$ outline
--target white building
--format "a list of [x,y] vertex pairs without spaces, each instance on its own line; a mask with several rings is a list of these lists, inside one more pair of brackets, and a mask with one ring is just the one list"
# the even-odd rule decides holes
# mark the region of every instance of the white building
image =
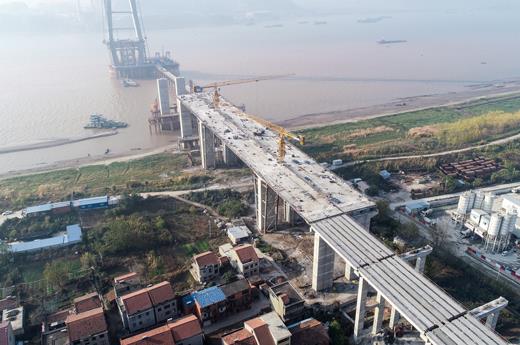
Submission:
[[13,242],[7,244],[8,251],[15,253],[29,252],[54,248],[72,245],[78,243],[82,241],[82,232],[81,227],[77,224],[73,225],[66,226],[66,232],[60,234],[49,238],[41,239],[25,242]]

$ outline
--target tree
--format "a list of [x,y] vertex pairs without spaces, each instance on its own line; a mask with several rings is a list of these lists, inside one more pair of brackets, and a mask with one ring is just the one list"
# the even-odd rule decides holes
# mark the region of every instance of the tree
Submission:
[[477,187],[475,188],[481,187],[484,183],[483,179],[481,178],[476,178],[473,182],[473,187]]
[[399,230],[399,235],[405,239],[408,240],[412,240],[416,239],[419,234],[419,231],[417,225],[411,222],[406,223],[402,224]]
[[340,323],[337,319],[335,319],[330,323],[329,330],[329,334],[331,338],[332,344],[337,345],[347,345],[347,338],[344,332]]
[[455,190],[457,186],[457,182],[456,179],[451,176],[445,176],[443,183],[445,192],[449,193],[454,191]]
[[54,261],[46,264],[43,273],[43,277],[51,286],[63,288],[68,280],[69,270],[68,264],[64,261]]
[[371,196],[377,196],[379,193],[379,188],[377,186],[373,185],[372,185],[365,191],[366,195]]
[[89,269],[97,266],[97,257],[93,254],[89,252],[85,252],[80,258],[81,266],[83,269]]

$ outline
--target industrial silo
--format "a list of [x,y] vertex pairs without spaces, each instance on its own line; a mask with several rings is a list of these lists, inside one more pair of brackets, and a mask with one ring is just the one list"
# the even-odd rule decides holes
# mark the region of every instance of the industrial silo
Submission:
[[485,196],[483,191],[477,191],[475,194],[475,198],[473,206],[473,208],[478,209],[482,209]]
[[469,213],[473,207],[473,206],[475,199],[475,193],[472,191],[467,191],[460,196],[457,209],[457,213],[460,215],[465,215]]
[[490,193],[486,193],[483,204],[482,209],[487,212],[490,213],[492,212],[493,208],[493,206],[497,197],[495,194],[496,193],[488,192]]
[[490,221],[487,233],[485,244],[485,249],[494,252],[496,249],[500,241],[500,231],[503,220],[503,216],[498,213],[493,213],[490,218]]

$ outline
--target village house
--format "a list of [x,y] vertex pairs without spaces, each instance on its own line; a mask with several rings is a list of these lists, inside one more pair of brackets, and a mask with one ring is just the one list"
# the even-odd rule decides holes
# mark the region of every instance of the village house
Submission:
[[69,314],[65,322],[67,327],[69,342],[72,345],[109,345],[108,332],[107,326],[103,309],[101,308],[97,308],[78,314]]
[[248,244],[235,247],[229,252],[231,265],[241,274],[246,278],[259,274],[259,258],[254,247],[249,244]]
[[219,276],[220,261],[216,254],[210,251],[208,251],[194,256],[192,266],[191,272],[195,280],[200,283],[205,283],[210,281],[214,279]]
[[176,297],[169,282],[164,282],[124,295],[118,299],[118,306],[123,323],[128,330],[132,332],[145,328],[150,327],[158,323],[171,318],[176,318],[178,314]]
[[203,345],[204,339],[203,333],[198,320],[194,315],[189,315],[173,322],[169,322],[165,325],[153,329],[121,340],[121,345],[148,345],[152,344],[157,345]]

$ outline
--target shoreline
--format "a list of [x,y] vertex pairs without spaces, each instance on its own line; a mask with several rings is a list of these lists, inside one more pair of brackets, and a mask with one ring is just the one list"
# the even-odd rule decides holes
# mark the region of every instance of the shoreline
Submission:
[[4,173],[0,173],[0,180],[5,180],[11,178],[27,176],[44,173],[48,173],[62,170],[75,169],[89,166],[100,165],[108,165],[117,162],[126,162],[143,158],[153,155],[164,153],[180,153],[177,144],[170,144],[162,146],[143,150],[141,150],[137,154],[130,151],[125,153],[95,156],[85,157],[74,159],[59,161],[39,167],[32,168],[13,171],[9,171]]
[[52,140],[29,144],[15,146],[5,147],[0,147],[0,155],[5,154],[25,151],[29,151],[55,147],[71,144],[104,137],[113,136],[120,133],[116,130],[93,134],[88,136],[73,138],[58,139]]
[[[391,102],[372,106],[348,109],[325,112],[321,113],[319,112],[301,115],[285,120],[276,122],[281,126],[296,131],[354,122],[406,113],[424,110],[453,106],[458,106],[469,105],[477,101],[491,102],[510,97],[512,98],[520,96],[520,80],[512,80],[514,81],[491,83],[485,83],[474,86],[472,90],[457,92],[438,94],[434,94],[415,96],[397,99]],[[508,85],[499,85],[499,83]]]
[[[392,102],[366,107],[301,115],[294,118],[278,122],[278,124],[292,130],[301,130],[324,127],[344,123],[348,123],[428,109],[432,109],[453,106],[465,106],[479,101],[489,103],[510,98],[520,97],[520,79],[506,82],[484,83],[472,86],[473,90],[455,93],[436,94],[416,96],[398,99]],[[170,144],[143,150],[138,153],[129,151],[124,153],[95,156],[59,161],[37,167],[0,173],[0,181],[13,177],[18,177],[69,169],[74,169],[94,165],[106,165],[116,162],[125,162],[142,158],[152,155],[163,153],[181,153],[177,144]],[[399,110],[394,109],[399,105]],[[65,145],[69,142],[61,144]]]

